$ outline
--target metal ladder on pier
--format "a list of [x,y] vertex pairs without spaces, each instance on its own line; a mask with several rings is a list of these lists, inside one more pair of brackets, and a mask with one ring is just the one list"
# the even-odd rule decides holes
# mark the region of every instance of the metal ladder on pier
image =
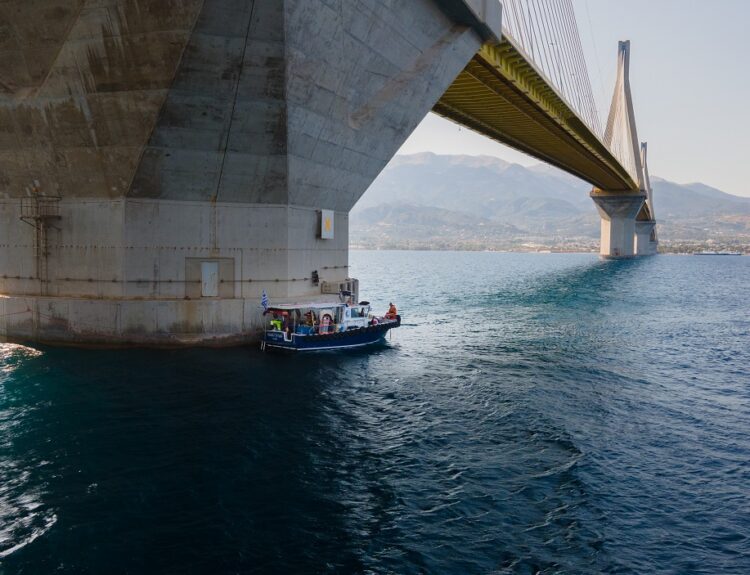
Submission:
[[49,254],[48,237],[49,228],[54,227],[54,222],[61,219],[59,202],[62,199],[58,196],[42,196],[35,186],[31,196],[21,199],[21,211],[20,219],[35,229],[34,247],[36,263],[36,275],[40,282],[40,288],[43,296],[46,292],[46,288],[48,280],[48,258]]

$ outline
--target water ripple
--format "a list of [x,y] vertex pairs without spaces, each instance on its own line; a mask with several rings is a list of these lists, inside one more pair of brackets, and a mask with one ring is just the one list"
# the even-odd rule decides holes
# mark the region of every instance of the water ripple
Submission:
[[750,573],[750,326],[743,294],[750,293],[750,258],[659,258],[605,263],[586,255],[527,256],[515,254],[353,253],[353,269],[378,310],[395,299],[406,320],[387,346],[372,352],[288,358],[246,350],[138,351],[81,351],[0,347],[0,563],[8,573],[505,573],[509,574],[684,573]]

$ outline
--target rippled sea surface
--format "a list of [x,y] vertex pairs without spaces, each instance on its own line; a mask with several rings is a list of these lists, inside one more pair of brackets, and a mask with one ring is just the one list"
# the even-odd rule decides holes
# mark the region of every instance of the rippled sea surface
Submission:
[[750,257],[659,257],[606,263],[593,256],[469,253],[352,252],[352,272],[378,310],[394,299],[405,321],[387,345],[369,353],[331,353],[291,357],[261,354],[253,349],[169,351],[90,351],[0,346],[0,570],[1,574],[240,573],[567,573],[748,574],[750,564]]

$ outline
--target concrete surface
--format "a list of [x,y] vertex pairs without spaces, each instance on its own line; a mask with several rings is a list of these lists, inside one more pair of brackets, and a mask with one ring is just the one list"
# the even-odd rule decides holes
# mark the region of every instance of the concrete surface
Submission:
[[[0,7],[0,338],[64,343],[185,345],[233,343],[255,339],[260,322],[259,297],[265,288],[272,302],[324,297],[311,272],[332,283],[348,278],[348,211],[499,23],[499,12],[482,1],[444,0],[81,0],[5,0]],[[60,218],[21,218],[23,199],[49,198]],[[220,278],[218,298],[201,294],[200,262],[217,261]],[[335,239],[319,239],[319,213],[323,208],[335,211]]]
[[636,221],[635,226],[635,255],[639,256],[654,255],[657,253],[657,244],[654,231],[656,225],[656,221]]
[[645,200],[645,194],[610,194],[594,191],[591,195],[601,216],[601,228],[600,251],[601,256],[608,258],[629,258],[635,255],[636,216]]

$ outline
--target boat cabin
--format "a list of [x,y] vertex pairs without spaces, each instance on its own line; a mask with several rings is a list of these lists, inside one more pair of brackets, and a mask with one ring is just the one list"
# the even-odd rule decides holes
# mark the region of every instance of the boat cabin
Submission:
[[370,303],[364,301],[355,305],[341,302],[331,303],[285,304],[268,308],[264,315],[269,316],[260,349],[269,349],[299,351],[331,350],[366,347],[383,341],[389,330],[400,326],[401,320],[400,316],[391,317],[377,316],[372,313]]
[[311,335],[335,333],[365,327],[371,324],[373,319],[369,302],[361,302],[355,305],[337,302],[330,303],[282,304],[269,308],[264,315],[270,316],[265,330],[272,332],[282,332],[288,340],[293,334],[306,335]]

